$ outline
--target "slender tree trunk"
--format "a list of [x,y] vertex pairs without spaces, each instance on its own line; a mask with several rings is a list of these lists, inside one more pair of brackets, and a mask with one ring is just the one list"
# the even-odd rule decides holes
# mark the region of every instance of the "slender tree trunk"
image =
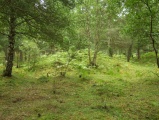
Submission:
[[89,62],[90,65],[92,61],[91,58],[91,46],[89,42],[88,52]]
[[150,39],[152,42],[152,46],[154,50],[156,58],[157,67],[159,68],[159,60],[158,51],[155,45],[155,39],[154,39],[152,34],[153,32],[153,16],[154,18],[153,13],[151,9],[151,8],[148,3],[145,3],[150,13]]
[[97,66],[96,60],[97,62],[97,57],[99,50],[99,35],[98,31],[96,36],[95,43],[95,49],[92,62],[91,63],[92,66]]
[[109,39],[108,42],[108,53],[110,57],[113,57],[113,51],[111,45],[111,39]]
[[[159,69],[159,58],[157,49],[155,45],[155,39],[154,39],[152,34],[153,32],[153,18],[151,14],[150,21],[150,38],[152,42],[153,48],[155,53],[157,66]],[[150,10],[150,12],[151,12],[151,11]]]
[[127,62],[129,62],[132,55],[132,50],[133,42],[132,42],[129,47],[128,49],[127,58]]
[[[97,62],[97,57],[99,50],[100,36],[100,31],[101,27],[100,29],[101,23],[99,22],[101,22],[100,18],[101,17],[97,18],[96,29],[95,33],[96,31],[95,41],[94,39],[95,49],[92,62],[91,63],[92,66],[96,66],[97,68],[97,64],[96,60]],[[96,14],[98,17],[99,13],[99,10],[97,6],[96,10]],[[97,5],[99,2],[100,1],[96,0]]]
[[139,61],[140,57],[140,52],[141,46],[139,40],[137,42],[137,58]]
[[138,45],[137,52],[137,58],[139,61],[140,57],[140,47]]
[[[86,24],[87,22],[86,35],[87,33],[88,45],[88,58],[89,62],[88,60],[89,64],[91,64],[92,60],[91,59],[91,42],[90,44],[91,40],[90,27],[90,22],[89,24],[90,20],[88,14],[86,17],[87,20]],[[87,10],[87,12],[88,12],[88,11]]]
[[18,50],[16,53],[16,59],[17,63],[16,68],[19,68],[20,67],[19,62],[19,58],[20,52]]
[[23,62],[23,53],[20,49],[20,57],[19,55],[20,59],[20,62]]
[[28,57],[28,62],[32,61],[31,60],[31,56],[29,52]]
[[97,66],[96,59],[97,61],[97,58],[98,50],[95,50],[92,63],[90,64],[93,66]]
[[27,61],[28,57],[27,59],[27,54],[28,53],[24,52],[24,60]]
[[9,20],[10,24],[10,30],[8,38],[9,42],[8,50],[7,63],[6,68],[3,74],[3,76],[6,76],[11,77],[12,75],[13,60],[14,58],[14,51],[15,37],[15,25],[16,19],[13,13],[12,15],[11,13],[10,18],[10,22]]

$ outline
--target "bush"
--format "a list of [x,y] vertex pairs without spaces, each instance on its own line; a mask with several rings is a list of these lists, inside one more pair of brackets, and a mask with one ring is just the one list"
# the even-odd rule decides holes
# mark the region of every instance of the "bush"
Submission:
[[41,76],[41,77],[37,79],[40,83],[47,83],[49,81],[48,77],[44,76]]
[[143,54],[141,57],[141,62],[145,63],[150,62],[151,63],[155,63],[156,59],[155,54],[154,52],[150,52]]

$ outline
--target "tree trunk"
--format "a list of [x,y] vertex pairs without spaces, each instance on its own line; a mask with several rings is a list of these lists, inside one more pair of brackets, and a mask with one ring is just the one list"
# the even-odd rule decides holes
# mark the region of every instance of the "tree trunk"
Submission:
[[28,54],[28,62],[29,64],[31,60],[31,56],[29,52]]
[[[90,44],[91,40],[90,27],[89,18],[87,14],[86,18],[87,16],[86,20],[87,18],[87,26],[86,31],[88,42],[88,59],[90,61],[88,61],[90,65],[92,61],[91,58],[91,42]],[[87,12],[88,12],[88,11],[87,10]]]
[[154,18],[152,10],[148,3],[145,3],[150,13],[150,31],[149,36],[150,34],[150,39],[152,42],[152,46],[154,50],[156,58],[157,67],[159,68],[159,60],[158,51],[155,45],[155,39],[154,39],[152,34],[153,32],[153,16]]
[[155,46],[155,41],[152,35],[152,33],[150,33],[150,37],[152,41],[152,45],[155,52],[156,60],[157,66],[159,69],[159,58],[157,48]]
[[9,20],[10,24],[9,28],[10,26],[10,31],[8,37],[9,43],[8,50],[7,61],[6,68],[3,74],[3,76],[6,76],[11,77],[12,75],[13,60],[14,58],[14,51],[15,37],[15,28],[16,26],[15,25],[16,19],[14,15],[15,14],[11,14],[10,17],[10,22]]
[[92,61],[91,58],[91,47],[89,42],[88,52],[89,62],[90,65]]
[[[157,66],[159,69],[159,60],[158,51],[155,45],[155,39],[154,39],[152,34],[153,32],[153,18],[151,14],[150,21],[150,38],[152,42],[153,48],[155,53]],[[151,11],[150,10],[150,12],[151,12]]]
[[128,49],[127,58],[127,62],[129,62],[132,55],[132,50],[133,42],[132,42],[129,47]]
[[18,50],[16,53],[16,61],[17,63],[16,68],[19,68],[20,67],[19,62],[19,56],[20,52]]
[[137,52],[137,58],[139,61],[140,57],[140,47],[138,45]]
[[27,54],[28,53],[24,52],[24,61],[27,61]]
[[159,69],[159,57],[155,58],[157,59],[157,65]]
[[20,59],[20,62],[23,62],[23,53],[20,49],[20,57],[19,55]]
[[152,35],[152,29],[153,31],[152,25],[153,19],[152,21],[152,17],[151,15],[151,20],[150,33],[150,40],[151,38],[153,48],[155,52],[156,58],[157,67],[159,68],[159,58],[157,48],[155,46],[155,41]]
[[90,64],[93,66],[97,66],[96,59],[97,61],[97,58],[98,50],[95,50],[92,63]]
[[[100,36],[100,31],[101,27],[100,29],[101,23],[100,17],[98,18],[97,19],[96,28],[95,33],[96,31],[95,36],[94,42],[95,46],[95,47],[93,59],[91,63],[91,65],[97,67],[97,63],[96,60],[97,62],[97,57],[99,50]],[[98,17],[100,10],[97,6],[96,8],[96,14]],[[96,0],[97,5],[98,5],[99,1],[100,0]]]
[[113,51],[111,45],[111,39],[109,39],[108,44],[108,53],[110,57],[113,57]]
[[140,54],[141,44],[139,40],[137,42],[137,57],[138,61],[140,58]]

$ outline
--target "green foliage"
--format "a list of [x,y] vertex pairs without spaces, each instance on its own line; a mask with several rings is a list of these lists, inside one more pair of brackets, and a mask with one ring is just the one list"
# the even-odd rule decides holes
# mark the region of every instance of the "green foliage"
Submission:
[[153,63],[154,65],[155,61],[155,53],[153,52],[147,52],[149,53],[144,53],[141,57],[141,61],[144,63]]
[[148,52],[142,55],[143,60],[144,59],[151,59],[155,58],[155,53],[153,52]]
[[159,107],[159,102],[155,101],[151,101],[153,102],[149,103],[156,107]]
[[36,43],[32,41],[30,41],[26,38],[25,38],[21,41],[20,50],[21,50],[25,53],[26,53],[32,56],[39,54],[39,52],[40,52],[38,47]]
[[115,97],[123,96],[123,94],[124,94],[122,89],[121,88],[117,86],[113,86],[110,84],[103,83],[103,84],[95,86],[96,91],[95,91],[97,95],[105,97],[103,96],[107,97],[105,96],[110,97],[117,96]]
[[77,64],[76,67],[78,75],[79,73],[79,78],[81,78],[83,80],[90,80],[89,73],[90,75],[90,68],[87,67],[83,64]]
[[[157,40],[158,29],[158,1],[151,0],[146,2],[139,0],[124,0],[126,1],[113,0],[81,1],[82,4],[74,4],[75,1],[67,0],[45,0],[40,2],[36,0],[31,1],[27,0],[19,0],[12,4],[13,1],[0,0],[0,33],[7,36],[16,35],[15,40],[15,50],[21,50],[27,57],[22,68],[17,69],[13,67],[15,76],[8,78],[0,77],[0,102],[1,108],[0,119],[31,119],[48,120],[52,119],[67,120],[102,120],[106,119],[110,120],[117,119],[122,120],[135,119],[133,120],[142,119],[159,119],[158,86],[158,75],[159,71],[151,64],[146,63],[155,63],[155,55],[151,52],[142,54],[140,62],[129,63],[125,62],[126,58],[123,54],[127,52],[127,48],[133,39],[135,52],[137,47],[142,51],[151,50],[148,36],[150,27],[149,25],[150,15],[154,18],[153,23],[155,40]],[[97,68],[88,66],[89,62],[88,49],[90,49],[90,58],[93,58],[94,53],[98,53],[97,60]],[[0,35],[0,57],[2,56],[1,51],[8,45],[6,37],[2,38]],[[11,21],[12,17],[16,18],[13,25]],[[110,58],[103,51],[109,51]],[[72,7],[71,11],[65,6]],[[158,41],[154,46],[158,47]],[[152,11],[148,11],[149,6]],[[0,71],[2,71],[2,66],[0,66]],[[10,34],[11,31],[16,33]],[[103,52],[100,51],[102,46]],[[31,37],[23,37],[25,35]],[[13,27],[13,30],[9,29]],[[30,70],[28,73],[26,70]]]
[[38,64],[40,54],[40,50],[35,42],[31,41],[30,41],[26,38],[24,38],[21,42],[19,49],[20,50],[21,50],[24,56],[23,60],[24,59],[26,60],[24,60],[27,64],[28,70],[30,71],[34,71],[36,67],[37,62]]
[[[8,78],[4,78],[0,77],[0,85],[1,89],[0,98],[1,110],[2,114],[1,119],[8,119],[10,118],[15,119],[20,119],[22,118],[28,120],[32,119],[47,120],[53,119],[68,120],[72,119],[75,120],[83,119],[90,120],[97,119],[101,120],[106,119],[110,120],[115,118],[120,120],[137,119],[159,119],[158,112],[159,112],[158,105],[158,95],[157,97],[159,81],[158,83],[158,77],[149,71],[157,73],[159,71],[150,65],[145,67],[146,64],[142,65],[137,63],[125,63],[124,59],[119,56],[115,56],[115,58],[109,57],[102,53],[99,53],[99,61],[101,65],[97,69],[91,68],[87,68],[87,50],[82,51],[78,51],[75,58],[74,58],[69,67],[72,70],[68,70],[67,77],[46,77],[48,71],[54,71],[58,65],[56,62],[65,63],[68,57],[68,54],[64,52],[59,52],[53,55],[45,56],[41,57],[35,72],[28,72],[20,68],[18,69],[14,68],[15,73],[14,73],[16,77]],[[79,80],[79,72],[83,73],[86,82],[83,82],[83,78]],[[108,74],[110,70],[113,74]],[[61,117],[61,113],[66,113],[64,114]]]
[[50,79],[46,76],[41,76],[41,77],[37,79],[40,83],[47,83],[49,80]]
[[[15,44],[18,38],[22,36],[28,36],[31,38],[36,38],[37,42],[39,39],[43,41],[48,41],[51,43],[50,41],[52,40],[60,42],[63,40],[63,32],[67,26],[69,26],[70,22],[69,24],[68,14],[70,9],[67,6],[66,8],[67,4],[69,6],[73,5],[72,2],[68,2],[67,0],[52,0],[54,1],[49,0],[41,1],[37,0],[33,0],[29,3],[28,0],[21,1],[23,0],[15,1],[16,2],[10,1],[5,1],[1,0],[0,3],[0,34],[6,36],[8,39],[8,43],[10,48],[8,49],[8,53],[6,69],[4,73],[4,76],[11,76],[12,74],[12,69],[13,65],[12,65],[14,57],[14,52]],[[35,65],[35,60],[33,63],[33,68]],[[26,47],[28,45],[24,44],[24,47]],[[6,46],[3,47],[6,48]]]
[[46,115],[39,118],[37,116],[37,119],[42,120],[51,120],[58,119],[60,117],[55,114],[49,113],[50,114],[46,114]]

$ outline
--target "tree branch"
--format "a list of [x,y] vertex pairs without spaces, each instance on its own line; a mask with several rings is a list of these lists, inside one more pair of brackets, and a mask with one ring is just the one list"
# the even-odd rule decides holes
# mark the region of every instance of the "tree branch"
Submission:
[[28,36],[34,38],[36,38],[36,36],[34,36],[26,32],[15,32],[16,34]]
[[28,22],[32,20],[33,20],[33,18],[27,19],[24,18],[24,20],[16,24],[16,26],[18,26],[26,22]]

